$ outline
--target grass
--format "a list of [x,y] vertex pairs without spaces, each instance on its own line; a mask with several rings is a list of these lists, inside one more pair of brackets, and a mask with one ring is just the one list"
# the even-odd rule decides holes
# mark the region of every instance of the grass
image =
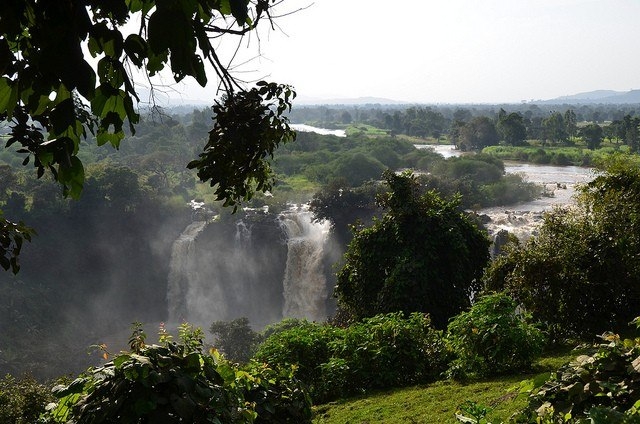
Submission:
[[370,125],[364,124],[354,124],[348,126],[345,131],[348,136],[360,135],[373,136],[375,137],[380,136],[385,136],[389,135],[389,130],[383,129],[378,128]]
[[492,408],[486,418],[490,422],[495,424],[507,421],[512,414],[526,405],[526,399],[522,396],[517,396],[517,388],[521,381],[532,378],[538,374],[551,371],[568,362],[576,356],[577,352],[566,350],[545,355],[534,364],[534,373],[527,373],[512,375],[465,383],[448,380],[439,381],[429,385],[387,390],[329,403],[315,407],[314,424],[371,424],[375,423],[396,424],[414,423],[427,424],[431,423],[438,424],[457,423],[455,416],[458,407],[466,401],[472,401]]

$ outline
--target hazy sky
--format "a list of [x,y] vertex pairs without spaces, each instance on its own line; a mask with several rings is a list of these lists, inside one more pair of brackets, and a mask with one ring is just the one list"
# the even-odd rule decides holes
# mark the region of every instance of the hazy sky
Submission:
[[[599,89],[624,91],[640,88],[640,0],[384,0],[285,0],[280,10],[289,11],[304,6],[308,8],[277,20],[280,28],[260,35],[260,56],[240,67],[248,78],[261,78],[292,84],[301,97],[330,98],[347,98],[372,96],[404,101],[428,103],[492,103],[554,98]],[[258,45],[254,37],[245,41],[241,50],[243,55],[255,55]],[[213,95],[211,89],[194,91],[189,88],[185,92],[186,97],[205,99]]]

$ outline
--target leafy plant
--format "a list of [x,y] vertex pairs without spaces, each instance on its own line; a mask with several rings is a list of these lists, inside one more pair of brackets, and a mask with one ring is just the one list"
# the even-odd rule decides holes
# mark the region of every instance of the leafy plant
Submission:
[[459,422],[473,424],[490,424],[485,418],[488,413],[491,412],[491,408],[473,401],[468,400],[460,405],[456,414],[456,418]]
[[[522,391],[529,394],[529,405],[515,417],[517,422],[572,423],[602,422],[613,423],[640,423],[640,338],[630,339],[621,339],[619,335],[612,333],[604,333],[601,337],[604,343],[594,346],[595,350],[591,355],[580,355],[573,361],[551,374],[547,380],[537,384],[533,381],[524,382]],[[636,325],[640,324],[640,319],[635,319]]]
[[456,358],[450,365],[448,373],[454,377],[481,376],[498,374],[530,368],[532,362],[541,351],[544,344],[544,338],[541,331],[530,323],[530,315],[518,310],[515,301],[503,293],[495,293],[482,296],[469,310],[458,315],[450,321],[447,331],[447,341]]
[[113,359],[102,366],[90,369],[68,385],[59,385],[53,389],[59,400],[51,409],[50,415],[53,422],[68,423],[132,423],[155,422],[169,423],[188,422],[211,423],[294,422],[308,422],[310,418],[310,402],[307,395],[291,377],[291,370],[276,372],[267,367],[254,364],[246,369],[236,368],[215,350],[208,354],[203,353],[203,331],[186,324],[180,328],[180,343],[170,342],[164,334],[164,345],[147,345],[140,326],[135,324],[130,343],[133,350],[116,354]]
[[38,421],[39,417],[44,414],[46,405],[55,399],[52,394],[50,388],[46,385],[38,383],[32,376],[27,375],[17,378],[7,375],[0,380],[0,422],[4,423],[21,424],[32,424]]

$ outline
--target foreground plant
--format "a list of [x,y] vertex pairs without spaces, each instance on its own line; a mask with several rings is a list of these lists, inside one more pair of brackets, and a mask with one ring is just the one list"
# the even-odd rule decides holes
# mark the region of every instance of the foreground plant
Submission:
[[[514,418],[517,423],[640,423],[640,336],[633,339],[621,339],[618,334],[606,333],[601,336],[603,342],[595,347],[595,351],[590,355],[580,355],[573,361],[550,375],[546,381],[537,385],[532,381],[523,385],[523,391],[530,393],[528,406]],[[640,329],[640,317],[634,320],[635,325]]]
[[90,369],[67,386],[57,386],[53,391],[60,400],[49,407],[51,419],[58,423],[186,423],[228,423],[291,422],[302,423],[311,421],[310,399],[292,377],[292,370],[275,371],[263,365],[254,363],[242,370],[234,366],[215,350],[204,354],[203,331],[185,324],[179,329],[180,342],[172,342],[166,332],[161,332],[161,345],[146,345],[146,336],[139,325],[135,326],[130,342],[130,351],[121,353],[102,366]]
[[449,374],[453,377],[484,376],[506,373],[530,368],[533,360],[541,353],[544,342],[543,332],[530,323],[531,316],[522,311],[518,312],[516,302],[504,293],[493,293],[482,297],[466,312],[459,314],[448,324],[447,341],[457,358],[450,364]]

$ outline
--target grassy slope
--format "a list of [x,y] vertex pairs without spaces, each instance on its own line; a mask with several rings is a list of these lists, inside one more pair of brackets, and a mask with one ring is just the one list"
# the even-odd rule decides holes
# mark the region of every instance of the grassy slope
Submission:
[[[505,421],[517,410],[525,406],[526,400],[522,397],[517,398],[511,389],[518,386],[520,381],[531,378],[535,375],[530,373],[506,376],[468,383],[449,381],[441,381],[425,386],[418,386],[384,391],[331,403],[315,407],[315,424],[328,424],[419,423],[456,423],[455,415],[457,407],[469,399],[479,404],[488,406],[493,409],[486,418],[495,424]],[[569,361],[576,356],[577,352],[565,351],[560,353],[550,354],[538,360],[534,366],[536,373],[548,372]]]

